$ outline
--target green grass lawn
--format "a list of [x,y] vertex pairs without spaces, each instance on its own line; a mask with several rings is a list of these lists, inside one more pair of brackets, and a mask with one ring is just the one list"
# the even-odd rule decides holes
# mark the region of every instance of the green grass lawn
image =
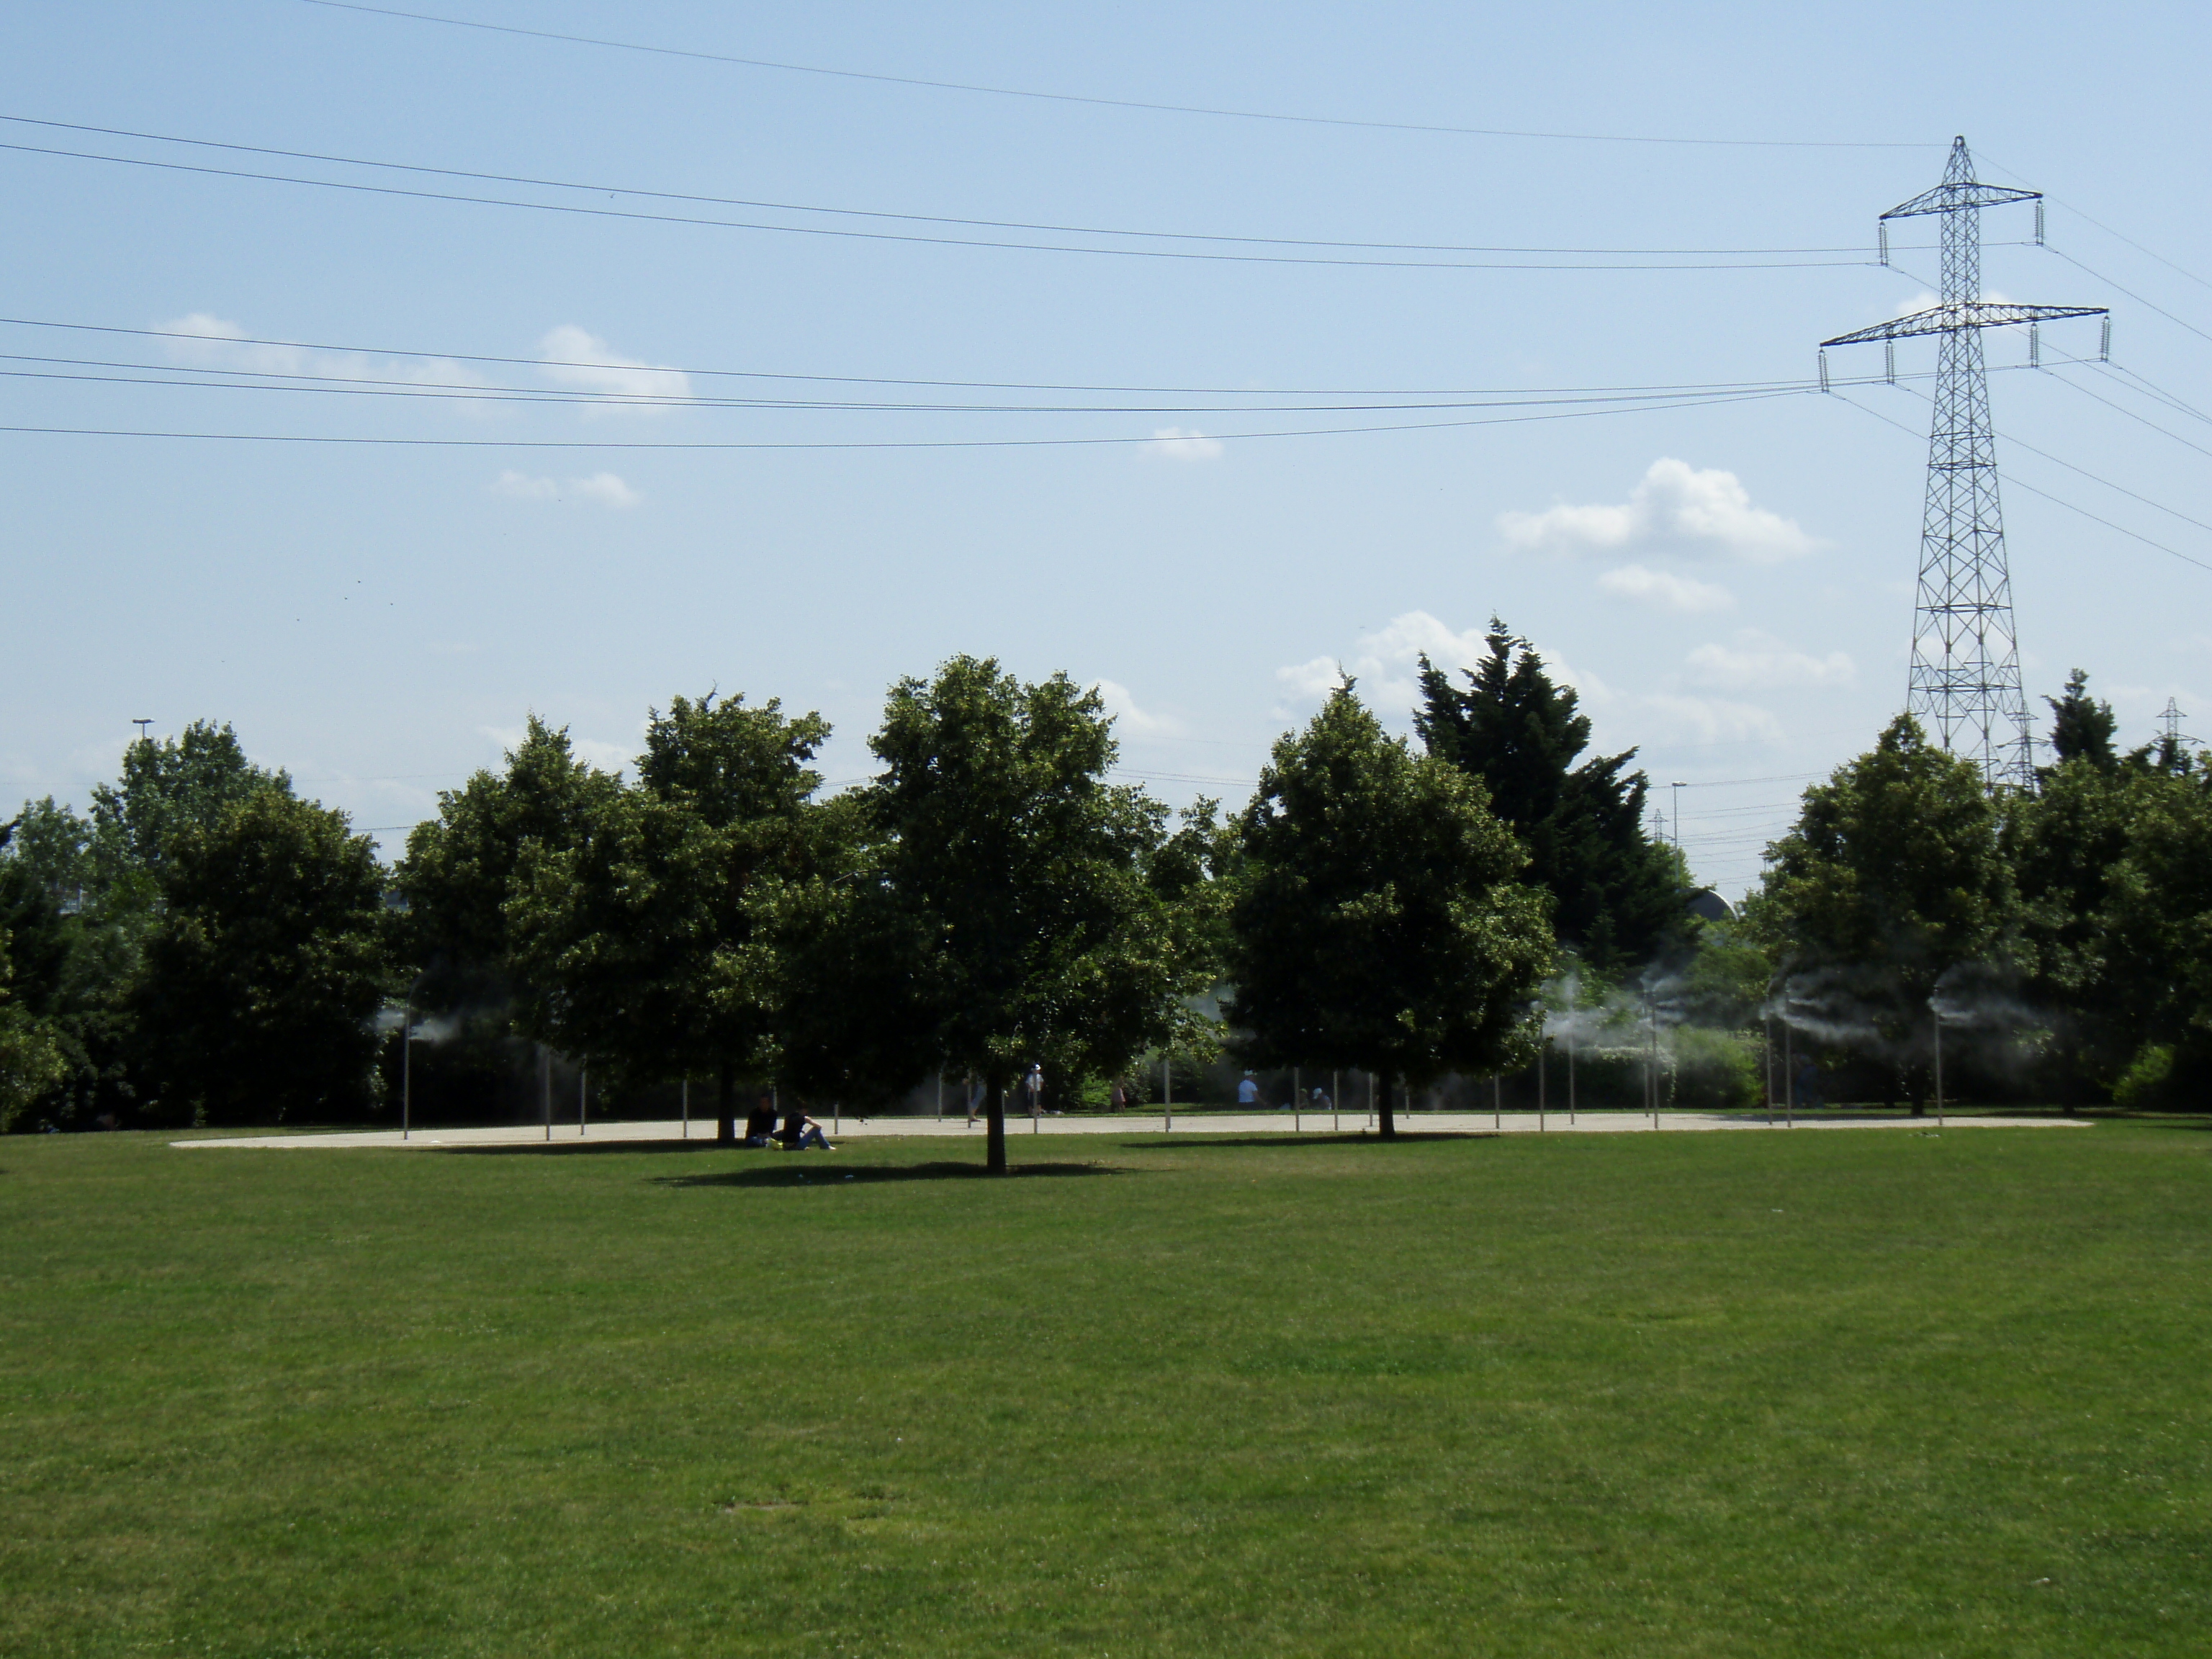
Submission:
[[2088,1129],[1519,1137],[1374,1142],[1017,1136],[1018,1178],[992,1182],[944,1162],[981,1147],[860,1143],[825,1158],[683,1147],[478,1152],[175,1152],[156,1137],[16,1138],[0,1143],[0,1652],[9,1656],[1099,1655],[2200,1655],[2212,1620],[2212,1131],[2104,1123]]

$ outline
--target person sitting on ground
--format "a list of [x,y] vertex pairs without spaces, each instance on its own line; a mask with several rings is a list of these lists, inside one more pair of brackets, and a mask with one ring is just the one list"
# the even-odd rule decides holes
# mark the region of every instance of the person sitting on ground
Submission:
[[1260,1090],[1254,1073],[1248,1071],[1243,1075],[1237,1086],[1237,1103],[1241,1107],[1254,1108],[1261,1104]]
[[749,1147],[763,1148],[770,1145],[775,1125],[775,1111],[772,1092],[765,1088],[760,1092],[756,1106],[748,1115],[743,1145]]
[[828,1141],[822,1127],[802,1110],[794,1108],[786,1114],[783,1127],[776,1138],[788,1150],[804,1150],[811,1147],[826,1151],[835,1150]]

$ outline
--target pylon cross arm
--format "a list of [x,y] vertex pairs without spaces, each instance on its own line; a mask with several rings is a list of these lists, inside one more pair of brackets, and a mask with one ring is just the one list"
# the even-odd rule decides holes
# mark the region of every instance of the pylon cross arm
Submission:
[[1966,329],[2009,325],[2108,314],[2106,307],[2013,304],[1977,301],[1951,302],[1820,342],[1822,348],[1945,333]]
[[2039,199],[2042,192],[1969,181],[1943,183],[1881,215],[1881,220],[1887,220]]

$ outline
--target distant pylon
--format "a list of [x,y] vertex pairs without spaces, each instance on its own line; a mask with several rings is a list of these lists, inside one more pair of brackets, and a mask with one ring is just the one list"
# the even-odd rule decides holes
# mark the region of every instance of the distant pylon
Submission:
[[2166,765],[2172,766],[2180,756],[2182,744],[2188,739],[2180,729],[2180,721],[2187,716],[2179,709],[2175,698],[2170,696],[2166,706],[2158,718],[2161,731],[2160,760]]
[[1823,347],[1879,341],[1937,334],[1941,341],[1929,455],[1908,699],[1909,710],[1931,723],[1945,748],[1978,761],[1988,783],[2033,787],[2033,740],[2021,681],[1981,332],[1982,328],[2106,314],[2104,308],[1992,303],[1980,299],[1980,208],[2041,198],[2039,193],[1975,181],[1966,140],[1955,138],[1942,184],[1881,216],[1883,258],[1887,263],[1887,222],[1910,216],[1941,215],[1942,296],[1936,307],[1823,342]]

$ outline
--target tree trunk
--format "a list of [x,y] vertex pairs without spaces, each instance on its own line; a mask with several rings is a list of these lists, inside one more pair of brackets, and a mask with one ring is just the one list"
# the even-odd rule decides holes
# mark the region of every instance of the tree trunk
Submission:
[[987,1171],[995,1175],[1005,1175],[1007,1171],[1006,1137],[1006,1085],[1003,1079],[994,1076],[987,1082],[986,1111],[987,1123]]
[[717,1144],[733,1145],[737,1139],[735,1100],[736,1087],[733,1066],[726,1060],[718,1064],[716,1079]]
[[1380,1136],[1384,1139],[1395,1139],[1396,1134],[1392,1089],[1387,1083],[1382,1091],[1379,1119]]

